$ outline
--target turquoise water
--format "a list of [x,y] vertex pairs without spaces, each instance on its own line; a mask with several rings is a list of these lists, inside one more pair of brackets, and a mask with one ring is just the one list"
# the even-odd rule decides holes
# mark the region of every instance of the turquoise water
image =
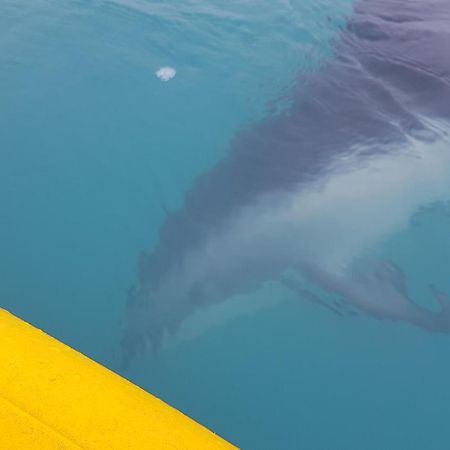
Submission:
[[[113,369],[126,309],[127,290],[136,282],[139,252],[157,244],[158,230],[168,212],[178,209],[194,180],[227,154],[231,142],[239,131],[290,106],[290,92],[300,74],[314,74],[325,60],[333,57],[331,42],[351,11],[351,0],[246,2],[177,0],[172,2],[143,0],[53,1],[0,0],[0,305]],[[448,448],[450,400],[449,336],[423,331],[407,325],[363,317],[338,317],[310,303],[304,302],[274,281],[252,293],[241,295],[196,315],[159,352],[138,358],[124,375],[245,449],[355,449],[442,450]],[[448,263],[450,259],[449,210],[443,201],[417,209],[407,227],[394,231],[370,251],[396,262],[407,276],[409,290],[416,299],[427,298],[429,282],[450,294]],[[176,77],[164,84],[154,74],[163,65],[176,68]]]

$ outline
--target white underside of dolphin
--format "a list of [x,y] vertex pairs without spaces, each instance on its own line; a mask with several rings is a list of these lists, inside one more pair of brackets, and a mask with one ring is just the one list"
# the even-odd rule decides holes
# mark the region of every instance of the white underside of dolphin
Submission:
[[[430,145],[411,138],[408,145],[395,152],[380,154],[369,160],[358,161],[357,152],[342,160],[314,185],[300,186],[295,191],[261,198],[257,204],[245,209],[224,227],[208,237],[203,246],[185,257],[176,270],[168,274],[157,295],[164,297],[168,313],[178,310],[176,302],[184,299],[191,288],[198,284],[207,286],[224,272],[231,278],[238,278],[241,272],[265,273],[267,261],[280,260],[280,268],[297,271],[304,276],[313,271],[322,275],[314,280],[320,286],[320,278],[328,276],[352,289],[361,290],[359,294],[381,310],[386,301],[388,309],[396,307],[392,304],[395,287],[389,286],[387,280],[372,280],[371,284],[357,287],[353,278],[354,266],[379,243],[408,227],[413,215],[431,203],[450,201],[450,138],[437,122],[433,127],[442,137]],[[253,311],[256,306],[242,305],[231,301],[230,307],[224,306],[215,315],[209,308],[201,309],[193,319],[200,329],[216,325],[221,319],[226,320],[239,314]],[[215,295],[214,284],[205,294],[212,304]],[[283,272],[273,272],[274,280]],[[302,273],[302,267],[306,268],[306,274]],[[271,301],[260,306],[276,303]],[[189,319],[186,328],[190,328]]]
[[[159,348],[168,335],[178,333],[182,324],[203,308],[227,304],[231,298],[254,291],[268,281],[280,282],[303,297],[340,313],[339,309],[322,300],[301,285],[303,279],[341,299],[345,303],[376,318],[407,322],[430,331],[450,333],[450,306],[445,295],[434,288],[430,289],[439,310],[433,311],[419,306],[408,296],[405,276],[393,263],[374,259],[372,252],[375,246],[407,227],[413,215],[430,204],[450,201],[450,62],[448,55],[450,5],[444,0],[433,0],[433,7],[420,0],[360,0],[355,6],[355,13],[336,41],[334,58],[327,61],[318,73],[294,88],[292,105],[288,109],[238,133],[226,158],[197,179],[180,209],[169,214],[163,224],[156,247],[141,258],[138,285],[130,291],[123,351],[127,361],[149,342],[152,348]],[[239,314],[240,307],[222,317]],[[211,323],[221,319],[217,315]]]

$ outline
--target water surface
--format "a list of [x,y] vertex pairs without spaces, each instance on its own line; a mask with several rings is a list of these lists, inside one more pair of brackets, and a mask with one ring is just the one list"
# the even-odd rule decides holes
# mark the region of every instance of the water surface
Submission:
[[[116,369],[115,353],[121,337],[128,290],[136,281],[138,253],[155,245],[166,213],[181,207],[184,195],[196,178],[225,156],[234,137],[245,128],[290,107],[290,92],[300,76],[316,73],[327,58],[333,58],[332,43],[351,12],[351,0],[246,2],[177,0],[169,2],[142,0],[94,1],[44,1],[0,0],[0,304],[11,311],[100,362]],[[274,281],[255,292],[236,296],[224,304],[195,313],[157,354],[150,353],[134,361],[126,376],[243,448],[262,449],[446,449],[449,435],[446,419],[449,412],[449,336],[431,333],[406,325],[364,317],[340,317],[304,300]],[[394,261],[407,276],[410,294],[417,302],[428,303],[430,282],[450,294],[448,271],[450,252],[448,205],[444,201],[420,206],[408,222],[366,250],[375,255]],[[154,74],[162,66],[176,67],[176,77],[164,84]]]

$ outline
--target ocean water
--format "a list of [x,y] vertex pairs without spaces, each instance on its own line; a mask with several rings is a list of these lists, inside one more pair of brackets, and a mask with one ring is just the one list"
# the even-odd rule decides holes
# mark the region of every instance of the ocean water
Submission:
[[[313,76],[333,54],[333,43],[352,11],[352,0],[231,1],[161,0],[0,0],[0,305],[112,369],[118,370],[116,356],[124,327],[128,289],[137,283],[139,253],[156,247],[159,229],[170,212],[182,207],[184,196],[197,177],[225,157],[237,133],[290,107],[292,89],[302,75]],[[168,337],[160,350],[138,357],[122,374],[244,449],[373,450],[447,450],[450,436],[447,420],[450,410],[450,337],[393,321],[380,321],[364,315],[342,317],[303,299],[273,279],[252,292],[235,295],[227,301],[195,312],[173,337]],[[395,262],[405,275],[409,293],[415,301],[433,309],[428,285],[432,284],[450,295],[449,263],[450,259],[450,208],[444,189],[435,194],[415,187],[430,175],[446,184],[445,158],[437,151],[438,161],[431,160],[424,175],[413,163],[406,173],[408,191],[417,201],[401,197],[402,210],[380,211],[390,217],[380,237],[370,228],[373,218],[365,209],[350,240],[333,238],[347,248],[360,239],[372,255]],[[161,67],[174,67],[176,76],[164,82],[155,75]],[[391,196],[396,184],[388,182],[386,192],[378,190],[367,195]],[[330,192],[348,189],[338,179]],[[336,205],[333,195],[323,197],[324,205]],[[398,172],[398,166],[389,164],[384,173]],[[342,253],[341,247],[325,247]]]

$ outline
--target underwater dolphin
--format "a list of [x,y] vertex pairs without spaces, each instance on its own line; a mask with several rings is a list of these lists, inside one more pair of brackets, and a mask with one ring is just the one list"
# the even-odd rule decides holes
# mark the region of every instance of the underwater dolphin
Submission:
[[201,306],[223,302],[234,295],[253,291],[269,280],[276,280],[335,311],[339,310],[302,287],[305,282],[337,296],[346,304],[377,318],[405,321],[431,331],[450,332],[450,307],[445,295],[433,287],[432,292],[440,307],[438,311],[431,311],[414,303],[408,296],[403,275],[392,263],[366,256],[369,249],[388,235],[402,229],[421,205],[449,199],[450,148],[448,134],[450,127],[450,2],[446,0],[361,0],[355,4],[353,14],[334,42],[334,54],[315,74],[300,79],[293,90],[290,108],[242,131],[236,136],[226,157],[197,179],[186,195],[183,206],[167,216],[161,227],[157,244],[152,251],[141,256],[138,285],[129,292],[126,329],[122,345],[126,360],[141,351],[147,342],[157,349],[166,333],[175,333],[184,319]]

